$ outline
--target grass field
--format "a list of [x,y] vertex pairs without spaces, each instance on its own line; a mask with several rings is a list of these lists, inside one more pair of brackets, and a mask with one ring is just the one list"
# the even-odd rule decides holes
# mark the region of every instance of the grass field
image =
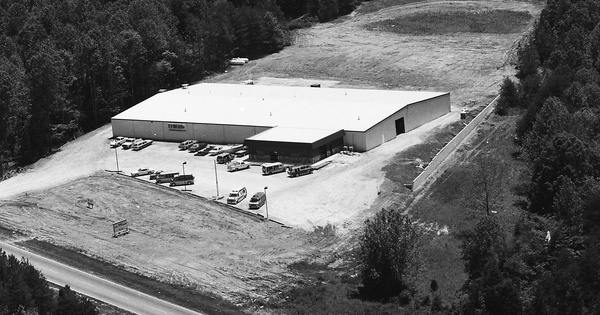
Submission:
[[366,14],[390,7],[409,4],[414,3],[420,2],[423,0],[382,0],[380,1],[367,1],[362,3],[356,11],[356,14]]
[[459,33],[481,33],[500,34],[521,33],[526,27],[532,16],[527,12],[504,10],[492,10],[490,11],[470,11],[448,12],[432,12],[415,14],[401,17],[394,19],[375,22],[365,26],[371,30],[385,31],[403,34],[418,35],[435,35]]

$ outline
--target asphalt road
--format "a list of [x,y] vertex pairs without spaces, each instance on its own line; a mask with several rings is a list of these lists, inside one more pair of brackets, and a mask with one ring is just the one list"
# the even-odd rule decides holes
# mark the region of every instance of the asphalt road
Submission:
[[0,246],[8,255],[12,254],[18,258],[25,257],[36,269],[40,270],[49,282],[62,286],[67,284],[74,290],[82,294],[140,315],[201,315],[196,312],[157,298],[106,280],[57,262],[8,244],[0,242]]

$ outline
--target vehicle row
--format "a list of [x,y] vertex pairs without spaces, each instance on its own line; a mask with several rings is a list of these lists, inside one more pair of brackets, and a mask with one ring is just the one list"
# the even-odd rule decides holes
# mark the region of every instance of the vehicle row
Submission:
[[205,143],[195,140],[185,140],[178,145],[179,150],[183,151],[187,151],[194,154],[196,156],[216,156],[220,154],[226,153],[230,153],[237,157],[243,157],[247,154],[247,150],[243,145],[239,144],[223,145],[209,144]]
[[287,166],[280,162],[275,162],[271,163],[266,163],[262,164],[262,175],[271,175],[277,173],[283,172],[287,172],[289,177],[295,177],[310,174],[312,174],[314,169],[309,165]]
[[[244,187],[242,187],[237,189],[233,189],[229,194],[227,198],[227,203],[232,205],[237,204],[247,197],[247,189]],[[250,199],[249,204],[249,210],[259,210],[262,206],[266,204],[266,195],[264,191],[259,191],[254,194]]]
[[118,136],[110,141],[110,148],[116,148],[120,146],[124,149],[131,149],[135,151],[138,151],[152,144],[153,144],[153,140],[148,139],[136,138],[129,138]]
[[180,175],[179,172],[174,172],[156,171],[152,169],[144,167],[140,167],[137,171],[131,173],[131,177],[136,177],[149,175],[149,180],[154,180],[156,184],[169,183],[169,186],[174,186],[193,185],[195,177],[191,174]]
[[[131,173],[131,177],[136,177],[150,175],[150,180],[154,180],[156,184],[168,183],[171,187],[175,186],[192,185],[194,184],[194,178],[193,174],[180,175],[179,172],[172,172],[156,171],[149,168],[143,167]],[[244,186],[237,189],[233,189],[229,194],[226,203],[236,205],[247,197],[247,190]],[[257,192],[251,197],[249,204],[249,209],[259,209],[266,203],[266,194],[263,192]]]

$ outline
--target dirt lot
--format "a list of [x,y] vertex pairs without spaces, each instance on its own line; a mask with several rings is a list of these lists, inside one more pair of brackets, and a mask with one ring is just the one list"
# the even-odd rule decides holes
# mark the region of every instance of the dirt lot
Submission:
[[[257,167],[229,174],[221,164],[217,166],[220,195],[224,195],[232,188],[245,185],[250,195],[268,185],[269,216],[293,227],[289,230],[274,223],[264,223],[179,192],[103,171],[116,169],[114,150],[108,149],[108,139],[112,134],[109,126],[102,127],[64,146],[60,152],[35,164],[25,173],[0,183],[0,224],[24,231],[27,235],[74,248],[147,275],[213,292],[232,301],[241,303],[250,299],[267,297],[295,277],[285,268],[288,263],[308,257],[325,257],[349,240],[366,217],[383,204],[394,201],[393,191],[405,183],[390,182],[382,168],[391,163],[398,152],[424,140],[432,133],[457,120],[462,106],[484,106],[496,92],[503,77],[513,72],[506,61],[521,34],[458,34],[438,36],[412,36],[366,30],[363,26],[371,22],[419,12],[458,10],[510,9],[537,12],[537,8],[525,2],[489,1],[435,1],[392,7],[368,14],[353,16],[297,32],[294,44],[281,52],[230,70],[209,80],[213,82],[238,82],[251,78],[258,84],[305,85],[318,82],[326,86],[450,91],[452,100],[452,113],[366,153],[352,156],[336,155],[331,164],[309,176],[291,179],[282,174],[262,177]],[[118,150],[119,168],[128,173],[144,165],[157,169],[180,171],[185,160],[185,172],[196,175],[196,184],[190,187],[192,194],[209,197],[217,193],[212,159],[178,151],[173,143],[157,143],[139,152]],[[118,239],[111,238],[111,221],[128,218],[134,233]],[[319,238],[310,231],[328,223],[336,225],[339,238]],[[94,199],[94,210],[85,208],[87,198]],[[239,206],[246,209],[248,199]],[[259,212],[264,215],[265,206]]]

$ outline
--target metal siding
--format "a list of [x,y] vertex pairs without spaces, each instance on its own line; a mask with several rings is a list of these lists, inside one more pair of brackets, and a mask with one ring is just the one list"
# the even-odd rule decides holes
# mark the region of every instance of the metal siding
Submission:
[[112,119],[112,123],[113,135],[114,136],[135,137],[134,136],[133,122],[130,120],[128,120]]
[[364,132],[351,131],[345,131],[344,141],[344,145],[351,146],[353,146],[353,150],[357,152],[363,152],[367,151],[366,138],[366,136]]
[[441,96],[420,102],[411,104],[406,107],[407,112],[405,120],[405,127],[407,132],[446,114],[451,111],[450,104],[450,94],[446,94]]

